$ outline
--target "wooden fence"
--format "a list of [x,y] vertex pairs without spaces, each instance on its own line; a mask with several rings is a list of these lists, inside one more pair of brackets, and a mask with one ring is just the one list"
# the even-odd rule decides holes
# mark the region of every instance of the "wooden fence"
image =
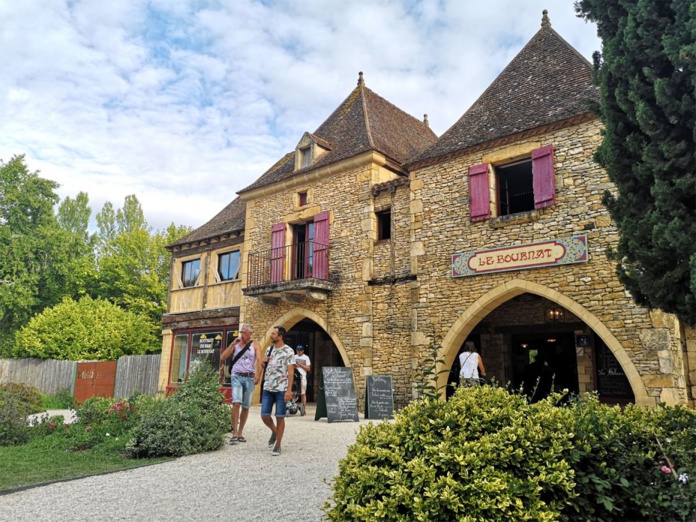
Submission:
[[143,394],[153,396],[157,394],[160,365],[160,354],[153,355],[133,356],[125,356],[118,359],[114,397],[121,398],[130,396],[133,392],[137,391]]
[[[75,397],[75,383],[79,380],[81,390],[91,389],[94,395],[124,398],[136,391],[149,395],[156,395],[159,374],[160,354],[139,356],[126,356],[119,358],[116,364],[115,383],[104,388],[103,383],[97,387],[97,381],[102,372],[99,365],[110,366],[114,363],[90,363],[96,367],[91,371],[84,362],[32,359],[0,359],[0,384],[19,383],[34,386],[43,393],[54,394],[61,389],[67,389]],[[83,400],[84,391],[80,391],[79,399]],[[95,383],[85,383],[92,378]]]
[[73,393],[77,363],[73,361],[30,359],[0,359],[0,384],[11,383],[25,384],[34,386],[44,393],[53,395],[60,389],[66,389]]

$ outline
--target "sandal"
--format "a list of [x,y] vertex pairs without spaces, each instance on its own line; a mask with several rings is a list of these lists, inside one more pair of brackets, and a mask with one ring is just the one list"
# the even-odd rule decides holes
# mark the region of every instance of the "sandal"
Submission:
[[231,445],[235,445],[239,442],[239,438],[234,436],[230,438],[229,443]]
[[240,436],[241,437],[237,437],[237,441],[241,443],[245,443],[246,441],[246,439],[244,437]]

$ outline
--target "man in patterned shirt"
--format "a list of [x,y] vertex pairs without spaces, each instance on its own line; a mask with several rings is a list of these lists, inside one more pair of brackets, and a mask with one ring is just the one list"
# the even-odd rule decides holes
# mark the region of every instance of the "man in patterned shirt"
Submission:
[[[261,414],[263,423],[271,430],[272,434],[269,440],[269,447],[273,449],[272,456],[279,456],[281,452],[281,445],[285,427],[286,403],[292,400],[292,388],[294,376],[295,356],[293,349],[284,343],[285,328],[276,325],[271,332],[272,347],[267,353],[263,360],[266,370],[263,389]],[[271,418],[273,404],[275,404],[275,410],[276,422]]]

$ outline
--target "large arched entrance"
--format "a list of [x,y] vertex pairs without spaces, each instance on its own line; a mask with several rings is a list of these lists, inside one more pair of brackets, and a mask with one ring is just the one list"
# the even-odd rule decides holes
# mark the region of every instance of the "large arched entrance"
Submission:
[[624,403],[653,404],[634,365],[618,341],[602,323],[582,306],[560,293],[545,286],[515,279],[487,293],[472,305],[454,324],[443,341],[444,361],[443,369],[452,369],[441,375],[439,384],[444,385],[455,380],[459,369],[458,356],[466,339],[474,340],[482,356],[489,376],[494,376],[497,381],[530,392],[529,386],[532,381],[541,383],[537,391],[550,391],[550,387],[578,392],[597,391],[605,402]]
[[[349,366],[349,360],[340,342],[331,332],[325,320],[313,312],[302,308],[296,308],[287,313],[277,320],[275,325],[282,326],[287,330],[285,342],[295,350],[300,345],[304,346],[306,355],[310,356],[311,364],[311,370],[307,380],[307,400],[313,403],[316,399],[316,392],[319,388],[322,368],[326,366]],[[264,347],[268,344],[270,336],[270,329],[264,340]]]

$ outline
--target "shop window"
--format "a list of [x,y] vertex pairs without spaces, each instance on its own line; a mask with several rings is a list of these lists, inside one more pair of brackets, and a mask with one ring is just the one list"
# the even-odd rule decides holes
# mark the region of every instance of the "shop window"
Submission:
[[[532,151],[531,156],[512,163],[491,166],[485,163],[469,167],[470,217],[472,221],[483,221],[491,218],[491,205],[496,205],[498,215],[503,216],[549,207],[555,204],[555,177],[553,145],[548,145]],[[495,186],[495,200],[491,203],[491,172]]]
[[375,213],[377,220],[377,239],[378,241],[391,239],[391,209],[387,209]]
[[194,259],[196,260],[184,261],[182,264],[182,283],[184,287],[190,287],[195,286],[199,276],[200,272],[200,259]]
[[229,281],[238,279],[238,274],[240,266],[240,250],[220,254],[218,257],[218,271],[221,281]]
[[183,383],[185,379],[186,375],[188,360],[188,334],[183,334],[181,335],[176,335],[173,342],[170,372],[170,384],[175,385]]
[[193,370],[205,361],[216,371],[220,365],[221,348],[223,339],[223,331],[213,331],[211,332],[197,332],[192,335],[191,344],[191,354],[190,358],[189,371]]

